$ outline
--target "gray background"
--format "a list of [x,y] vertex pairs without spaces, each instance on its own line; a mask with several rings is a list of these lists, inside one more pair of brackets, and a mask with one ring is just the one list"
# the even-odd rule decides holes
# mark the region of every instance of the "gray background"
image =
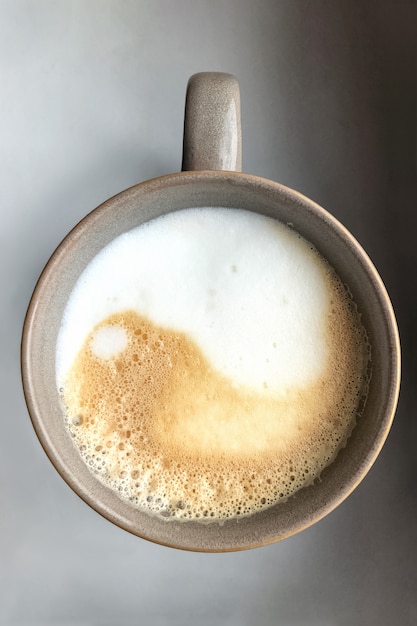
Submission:
[[[0,624],[26,626],[72,625],[193,624],[312,626],[410,626],[417,623],[416,366],[416,176],[415,165],[416,114],[416,3],[411,1],[241,0],[83,0],[0,0],[0,208],[2,217],[0,254],[1,306],[0,569]],[[141,180],[178,170],[181,162],[183,112],[186,83],[192,73],[206,70],[228,71],[237,75],[242,89],[243,169],[294,187],[327,208],[347,226],[367,250],[386,283],[398,317],[404,352],[404,375],[399,410],[389,438],[370,474],[344,504],[315,526],[279,544],[243,553],[212,555],[185,553],[145,542],[113,526],[91,510],[62,481],[45,456],[33,432],[22,395],[19,368],[19,342],[25,311],[36,279],[55,246],[79,219],[109,196]]]

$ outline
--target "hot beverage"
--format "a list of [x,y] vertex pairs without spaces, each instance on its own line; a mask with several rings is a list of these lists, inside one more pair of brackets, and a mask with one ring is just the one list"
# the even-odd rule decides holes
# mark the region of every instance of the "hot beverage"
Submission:
[[57,342],[56,378],[63,404],[67,428],[85,463],[101,482],[134,505],[164,519],[223,520],[230,517],[247,516],[286,499],[314,481],[344,446],[364,406],[368,383],[369,347],[359,313],[346,287],[312,245],[287,226],[271,218],[244,210],[221,208],[197,208],[177,211],[150,221],[116,238],[91,261],[80,277],[67,304]]

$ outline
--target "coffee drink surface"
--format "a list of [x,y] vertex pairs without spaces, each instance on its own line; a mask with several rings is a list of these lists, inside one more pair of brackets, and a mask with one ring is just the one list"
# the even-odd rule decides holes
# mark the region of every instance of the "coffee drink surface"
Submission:
[[94,258],[78,280],[67,305],[57,343],[56,376],[65,411],[67,427],[86,464],[102,482],[135,506],[167,519],[223,520],[229,517],[246,516],[284,500],[315,480],[344,446],[360,414],[366,396],[369,349],[360,316],[345,286],[312,246],[290,228],[270,218],[238,209],[200,208],[175,212],[151,221],[115,239]]

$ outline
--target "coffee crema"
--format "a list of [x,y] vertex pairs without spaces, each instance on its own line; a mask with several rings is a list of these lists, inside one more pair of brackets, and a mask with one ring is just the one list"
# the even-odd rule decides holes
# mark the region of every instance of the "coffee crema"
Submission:
[[85,463],[99,480],[135,506],[167,519],[220,520],[253,514],[293,495],[299,489],[312,483],[345,444],[366,401],[369,348],[357,309],[344,285],[313,247],[290,228],[268,217],[237,209],[201,208],[175,212],[151,221],[117,238],[97,255],[81,275],[67,305],[57,343],[57,383],[64,404],[67,427]]

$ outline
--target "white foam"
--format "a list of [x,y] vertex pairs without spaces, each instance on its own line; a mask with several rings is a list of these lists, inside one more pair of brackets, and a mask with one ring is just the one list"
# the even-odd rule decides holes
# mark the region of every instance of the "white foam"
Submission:
[[105,326],[96,330],[93,336],[91,346],[93,354],[100,358],[107,359],[115,356],[127,348],[128,340],[125,329],[119,326]]
[[289,228],[269,218],[247,211],[231,209],[198,208],[179,211],[156,219],[118,237],[94,258],[79,279],[66,307],[57,346],[57,385],[61,388],[66,373],[90,332],[101,320],[114,313],[131,309],[151,319],[155,324],[185,332],[195,341],[215,368],[235,382],[261,390],[276,390],[282,393],[286,388],[310,384],[319,377],[326,363],[325,326],[329,295],[326,289],[325,266],[310,245]]

